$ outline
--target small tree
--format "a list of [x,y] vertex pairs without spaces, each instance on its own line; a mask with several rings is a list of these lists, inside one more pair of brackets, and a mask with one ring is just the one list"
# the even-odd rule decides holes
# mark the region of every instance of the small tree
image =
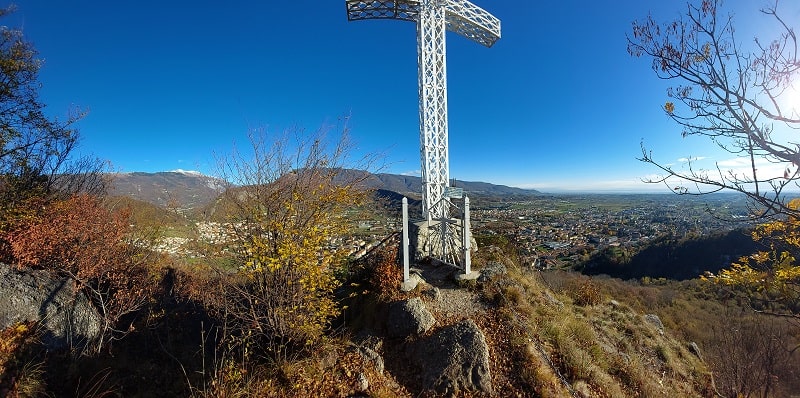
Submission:
[[789,333],[787,324],[776,318],[765,319],[734,309],[728,309],[719,323],[708,325],[714,340],[707,346],[706,359],[715,368],[715,383],[722,396],[731,397],[743,397],[756,396],[765,397],[790,395],[790,391],[796,388],[796,377],[793,373],[797,365],[797,360],[792,359],[786,343]]
[[[752,232],[753,240],[764,242],[767,248],[748,256],[743,256],[728,269],[720,271],[718,275],[711,277],[717,284],[728,287],[735,293],[743,293],[751,300],[750,304],[757,312],[791,319],[800,325],[800,268],[797,264],[796,256],[800,247],[800,218],[792,215],[785,220],[776,220],[758,225]],[[794,211],[800,210],[800,199],[794,199],[786,205]]]
[[[779,16],[777,0],[773,6],[762,10],[763,14],[773,19],[780,32],[776,38],[766,43],[756,38],[753,49],[746,48],[735,36],[733,16],[721,14],[721,0],[703,0],[689,3],[686,16],[660,25],[650,17],[633,23],[632,35],[628,37],[628,52],[635,57],[646,56],[652,59],[652,68],[659,78],[678,83],[667,91],[668,99],[663,106],[664,113],[682,127],[682,136],[699,136],[707,138],[724,150],[743,160],[749,171],[743,173],[717,165],[713,170],[698,169],[691,160],[687,170],[677,170],[667,164],[658,163],[643,145],[641,161],[654,165],[664,172],[663,176],[649,181],[669,184],[676,180],[681,182],[669,187],[679,194],[701,194],[726,190],[742,193],[752,201],[757,218],[797,212],[787,206],[786,189],[800,186],[800,146],[791,139],[782,139],[780,132],[800,129],[800,106],[792,110],[785,101],[800,70],[797,39],[793,28]],[[783,173],[773,174],[764,167],[758,168],[761,162],[784,165]]]
[[[698,169],[691,160],[687,171],[679,170],[657,162],[643,144],[641,161],[654,165],[664,172],[663,176],[648,182],[674,184],[669,186],[678,194],[703,194],[725,190],[742,193],[750,200],[753,220],[768,221],[755,229],[753,238],[766,244],[769,249],[744,257],[713,278],[720,286],[726,286],[750,299],[755,310],[800,321],[797,304],[800,282],[800,268],[794,259],[800,248],[800,202],[789,197],[787,190],[800,187],[800,145],[794,136],[800,127],[800,103],[793,110],[786,100],[793,89],[800,89],[795,81],[800,73],[797,38],[794,29],[779,14],[777,1],[761,12],[773,22],[779,33],[769,43],[755,38],[753,47],[748,49],[735,36],[733,16],[722,14],[721,0],[702,0],[689,3],[685,17],[661,25],[650,17],[633,23],[632,35],[628,37],[628,52],[635,57],[646,56],[652,59],[652,68],[659,78],[678,83],[667,91],[668,99],[663,106],[664,113],[682,127],[682,135],[705,137],[749,166],[747,172],[728,170],[718,164],[713,170]],[[775,174],[761,164],[780,165],[783,171]]]
[[300,132],[289,133],[281,137],[272,137],[262,129],[250,133],[251,153],[236,152],[221,162],[222,178],[233,183],[223,196],[233,210],[229,215],[229,225],[235,226],[238,270],[226,285],[225,311],[239,343],[256,348],[274,360],[284,360],[290,354],[314,345],[323,335],[331,319],[340,313],[333,294],[339,283],[334,274],[347,258],[341,240],[352,226],[346,214],[364,201],[367,193],[361,183],[369,174],[342,167],[347,163],[350,146],[345,133],[329,146],[323,130],[307,138]]
[[[25,217],[27,201],[32,198],[64,199],[78,192],[97,194],[105,192],[107,182],[103,174],[106,165],[97,159],[89,157],[74,158],[73,152],[78,142],[79,134],[72,126],[85,115],[82,111],[74,111],[63,120],[49,117],[45,114],[45,105],[38,99],[38,71],[42,64],[30,42],[26,41],[21,30],[0,25],[0,232],[14,229],[15,220]],[[13,7],[0,8],[0,19],[13,12]],[[0,252],[4,249],[0,241]]]

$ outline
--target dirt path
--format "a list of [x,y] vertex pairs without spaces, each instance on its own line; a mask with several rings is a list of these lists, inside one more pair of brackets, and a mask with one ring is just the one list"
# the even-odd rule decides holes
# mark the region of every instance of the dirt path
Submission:
[[440,325],[451,324],[467,318],[471,318],[486,311],[487,307],[479,295],[470,289],[457,286],[452,276],[462,271],[447,265],[420,265],[414,268],[426,282],[419,287],[422,291],[422,297],[427,307],[434,315]]

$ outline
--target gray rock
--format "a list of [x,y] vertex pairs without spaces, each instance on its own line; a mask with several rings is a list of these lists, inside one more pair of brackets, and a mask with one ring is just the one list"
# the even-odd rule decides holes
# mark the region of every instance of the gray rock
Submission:
[[664,333],[664,326],[660,319],[657,315],[653,314],[647,314],[643,316],[644,320],[652,325],[657,328],[660,334],[663,335]]
[[478,282],[482,283],[486,283],[499,276],[507,274],[507,269],[505,265],[500,263],[490,263],[485,266],[480,270],[481,274],[478,278]]
[[434,325],[435,321],[434,317],[427,309],[420,298],[415,297],[405,301],[398,301],[390,304],[387,313],[387,333],[389,337],[405,337],[416,334],[418,335],[426,332]]
[[385,367],[384,361],[381,355],[374,350],[368,347],[364,346],[358,346],[356,351],[366,362],[371,363],[374,367],[375,371],[380,374],[383,374]]
[[326,370],[334,368],[334,367],[339,360],[339,357],[336,351],[331,350],[324,355],[320,361],[322,368]]
[[544,290],[544,295],[547,300],[552,304],[553,304],[563,308],[564,304],[554,296],[552,294],[549,290]]
[[381,338],[377,336],[371,331],[366,329],[362,329],[357,335],[353,337],[353,341],[357,347],[358,346],[366,347],[374,351],[378,351],[382,350],[383,342]]
[[439,288],[434,286],[428,285],[422,293],[423,295],[427,297],[433,301],[438,301],[440,298],[441,294]]
[[688,345],[688,350],[695,355],[703,362],[703,358],[700,350],[698,345],[694,342],[690,342]]
[[359,372],[357,378],[357,387],[359,392],[366,392],[369,388],[369,382],[367,378],[363,373]]
[[476,282],[474,281],[478,281],[481,275],[481,273],[477,271],[471,271],[469,274],[465,273],[459,272],[454,275],[454,279],[457,285],[461,287],[465,287],[474,286]]
[[58,278],[45,271],[37,270],[18,270],[6,264],[0,264],[0,329],[4,329],[18,322],[38,321],[42,332],[41,342],[50,349],[73,348],[81,348],[96,340],[102,331],[102,318],[92,306],[86,296],[76,291],[75,282],[68,278]]
[[430,336],[408,344],[406,348],[406,352],[414,367],[421,370],[420,378],[426,388],[441,394],[454,395],[463,391],[467,391],[491,394],[492,390],[488,347],[483,334],[473,320],[469,319],[457,324],[443,328]]

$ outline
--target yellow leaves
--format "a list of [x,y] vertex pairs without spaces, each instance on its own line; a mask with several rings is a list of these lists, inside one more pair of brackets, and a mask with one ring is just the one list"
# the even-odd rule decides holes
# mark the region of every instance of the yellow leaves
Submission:
[[[753,241],[766,241],[770,243],[770,250],[763,250],[741,258],[727,269],[720,271],[719,275],[711,279],[716,283],[732,287],[741,287],[752,293],[759,292],[770,292],[785,300],[793,301],[797,299],[796,286],[800,285],[800,267],[791,252],[800,249],[800,221],[797,217],[791,216],[784,220],[772,221],[757,226],[752,233]],[[800,209],[800,200],[794,198],[786,206],[793,210]]]
[[[339,314],[339,309],[333,297],[333,292],[340,284],[333,274],[333,269],[328,265],[343,260],[344,253],[330,247],[329,242],[346,228],[344,221],[333,212],[319,210],[328,204],[311,202],[299,190],[291,193],[291,200],[281,204],[281,208],[293,212],[288,216],[269,220],[265,216],[259,229],[260,233],[252,236],[245,242],[246,266],[239,272],[245,272],[253,283],[264,285],[264,295],[280,295],[280,300],[260,299],[266,307],[258,310],[281,314],[274,319],[281,319],[294,335],[300,335],[304,344],[313,344],[323,335],[331,319]],[[347,203],[339,203],[337,207],[343,207]],[[318,198],[325,201],[330,198]]]
[[36,339],[34,324],[30,323],[17,323],[5,329],[0,329],[0,375],[2,375],[7,366],[11,365],[13,366],[17,356],[21,353],[21,348],[26,345],[34,343]]
[[[746,264],[738,263],[733,263],[729,269],[725,269],[719,272],[721,273],[715,278],[716,283],[721,283],[729,286],[740,285],[748,285],[759,282],[762,278],[763,275]],[[747,257],[743,257],[740,261],[748,259]]]
[[[770,253],[763,251],[761,251],[756,253],[749,256],[749,260],[750,259],[754,261],[758,264],[763,264],[770,260]],[[744,260],[739,260],[742,261]]]
[[[267,184],[255,184],[256,194],[238,200],[237,219],[241,224],[239,246],[235,252],[241,254],[238,283],[232,296],[235,304],[248,303],[244,308],[235,308],[236,316],[246,320],[241,328],[257,331],[258,337],[267,340],[265,355],[284,356],[287,342],[294,346],[316,344],[322,338],[330,323],[341,311],[333,293],[340,283],[334,274],[338,265],[347,260],[347,254],[344,249],[333,244],[341,239],[352,226],[346,216],[348,211],[363,202],[367,194],[351,185],[340,186],[332,181],[336,174],[324,168],[291,166],[288,173],[279,173],[281,177]],[[237,295],[246,299],[236,299]]]
[[776,279],[785,281],[800,280],[800,267],[795,266],[793,267],[788,267],[781,269],[776,270],[775,275]]
[[24,323],[18,323],[13,329],[14,333],[19,334],[23,334],[29,331],[30,329],[28,325]]
[[675,107],[674,103],[669,101],[667,101],[664,106],[664,110],[671,115],[672,114],[674,113]]

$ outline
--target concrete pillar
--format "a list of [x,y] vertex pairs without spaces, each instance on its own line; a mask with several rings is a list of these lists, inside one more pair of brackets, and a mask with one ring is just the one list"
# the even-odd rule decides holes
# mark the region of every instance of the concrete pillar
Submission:
[[406,197],[403,197],[402,202],[402,215],[403,219],[402,234],[403,258],[403,281],[408,282],[410,278],[409,263],[409,228],[408,205],[408,201]]
[[463,218],[462,241],[462,245],[464,264],[465,274],[471,274],[471,238],[470,215],[470,202],[468,196],[464,196],[464,214]]

